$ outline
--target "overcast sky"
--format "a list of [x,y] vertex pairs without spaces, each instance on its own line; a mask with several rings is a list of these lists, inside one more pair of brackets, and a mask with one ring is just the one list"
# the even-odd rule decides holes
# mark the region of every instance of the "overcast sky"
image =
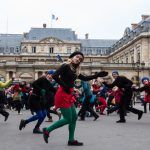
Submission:
[[84,38],[85,33],[89,33],[89,38],[96,39],[117,39],[121,38],[123,34],[126,27],[130,27],[132,23],[136,23],[141,21],[141,15],[146,14],[150,15],[150,0],[0,0],[0,33],[18,33],[29,32],[31,27],[42,27],[42,23],[47,23],[47,27],[51,27],[51,15],[53,14],[58,17],[57,21],[53,20],[52,27],[57,28],[70,28],[75,31],[79,38]]

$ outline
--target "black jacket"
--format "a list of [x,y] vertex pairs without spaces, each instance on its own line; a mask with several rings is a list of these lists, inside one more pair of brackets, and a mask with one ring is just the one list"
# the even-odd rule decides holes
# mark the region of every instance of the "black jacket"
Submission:
[[112,88],[115,86],[117,86],[119,88],[125,90],[123,91],[127,91],[131,90],[131,88],[133,84],[133,82],[127,78],[123,76],[119,76],[114,80],[115,81],[111,84],[104,83],[107,87]]
[[50,82],[49,79],[48,81],[46,77],[42,77],[36,80],[32,83],[33,90],[33,94],[34,93],[37,95],[41,96],[41,91],[43,88],[46,92],[46,95],[55,94],[56,92],[56,90]]

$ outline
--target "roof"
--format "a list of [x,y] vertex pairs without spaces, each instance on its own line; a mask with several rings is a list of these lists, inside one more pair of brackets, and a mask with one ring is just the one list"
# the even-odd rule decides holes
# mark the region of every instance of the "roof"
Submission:
[[112,45],[110,51],[113,52],[117,50],[125,44],[126,44],[130,41],[132,40],[139,35],[144,32],[149,32],[150,26],[150,17],[149,17],[145,19],[141,21],[140,21],[134,29],[132,29],[128,27],[126,28],[124,34],[122,38],[117,41],[117,42]]
[[31,28],[29,32],[26,36],[26,39],[29,40],[40,40],[47,37],[54,37],[58,38],[62,40],[66,40],[69,41],[67,40],[71,41],[69,40],[73,41],[77,40],[77,38],[75,34],[75,32],[68,28]]
[[116,43],[117,40],[113,40],[109,39],[111,40],[107,39],[109,40],[103,39],[79,39],[80,43],[81,41],[82,47],[110,47],[115,43]]
[[13,46],[11,47],[18,46],[19,46],[21,41],[23,40],[23,35],[21,34],[0,34],[0,46],[3,46],[1,47],[6,46],[10,47]]

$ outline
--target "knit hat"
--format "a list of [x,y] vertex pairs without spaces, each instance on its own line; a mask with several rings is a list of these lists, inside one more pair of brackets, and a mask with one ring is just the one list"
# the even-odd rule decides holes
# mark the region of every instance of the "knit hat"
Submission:
[[81,55],[83,58],[84,60],[84,56],[83,53],[79,51],[76,51],[72,53],[69,57],[70,58],[74,57],[76,55]]
[[144,77],[142,78],[142,82],[143,84],[144,80],[148,80],[149,82],[149,78],[148,77]]
[[55,73],[55,70],[49,70],[47,73],[47,74],[52,75]]
[[112,75],[115,74],[119,75],[118,70],[117,72],[116,70],[112,72]]

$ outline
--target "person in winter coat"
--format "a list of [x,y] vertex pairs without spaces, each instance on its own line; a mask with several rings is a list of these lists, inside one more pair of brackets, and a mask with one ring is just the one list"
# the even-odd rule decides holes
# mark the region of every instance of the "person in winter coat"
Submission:
[[82,101],[82,106],[78,114],[79,117],[80,115],[80,120],[84,120],[83,121],[85,120],[86,111],[89,111],[90,112],[93,117],[94,115],[94,121],[98,120],[96,119],[99,118],[98,114],[95,112],[91,106],[91,100],[93,97],[94,96],[91,90],[91,88],[90,84],[86,81],[81,81],[81,84],[83,88],[84,98],[83,103]]
[[23,119],[20,121],[19,130],[21,130],[26,127],[25,126],[31,122],[38,120],[36,125],[35,126],[33,130],[33,133],[37,134],[41,134],[44,133],[40,130],[40,126],[44,120],[47,114],[47,105],[48,101],[47,96],[52,95],[56,92],[56,90],[52,85],[49,80],[51,79],[51,76],[48,71],[46,75],[47,76],[43,76],[34,81],[32,85],[33,87],[32,93],[29,98],[29,107],[31,110],[31,112],[35,112],[36,114],[25,120]]
[[145,92],[144,101],[144,113],[147,113],[147,108],[146,107],[147,103],[150,103],[150,81],[148,77],[143,77],[142,80],[143,86],[140,88],[133,88],[135,87],[131,88],[135,91],[143,92],[144,91]]
[[123,91],[122,99],[122,103],[120,103],[119,108],[120,121],[119,119],[117,122],[118,123],[124,123],[126,122],[125,117],[125,110],[131,111],[133,113],[138,115],[138,120],[140,120],[143,114],[143,111],[133,108],[130,104],[131,104],[133,91],[132,92],[132,88],[133,82],[127,78],[123,76],[119,76],[119,73],[117,71],[113,71],[112,73],[113,79],[114,77],[114,82],[111,84],[107,84],[105,81],[104,83],[107,87],[112,88],[115,86],[116,86]]
[[74,84],[76,79],[78,78],[78,79],[86,81],[91,80],[98,77],[107,76],[108,74],[106,71],[100,72],[95,75],[89,76],[85,76],[81,74],[80,73],[80,68],[79,70],[80,65],[84,59],[84,55],[80,52],[78,51],[74,52],[69,56],[69,60],[68,63],[65,63],[61,65],[59,69],[58,68],[54,74],[53,73],[53,78],[60,86],[57,91],[55,97],[55,107],[56,109],[60,108],[61,113],[63,117],[64,118],[62,118],[56,122],[55,122],[50,126],[46,128],[43,128],[43,137],[45,142],[48,143],[49,133],[56,129],[61,127],[65,125],[69,125],[69,134],[68,145],[71,146],[81,146],[84,144],[74,139],[74,134],[76,126],[77,115],[76,110],[74,105],[75,101],[74,94],[73,95],[74,88]]
[[4,121],[6,121],[8,119],[9,113],[5,110],[4,106],[5,102],[5,93],[4,88],[6,88],[10,86],[14,79],[13,77],[12,79],[11,79],[4,83],[0,81],[0,114],[4,116],[5,117]]

